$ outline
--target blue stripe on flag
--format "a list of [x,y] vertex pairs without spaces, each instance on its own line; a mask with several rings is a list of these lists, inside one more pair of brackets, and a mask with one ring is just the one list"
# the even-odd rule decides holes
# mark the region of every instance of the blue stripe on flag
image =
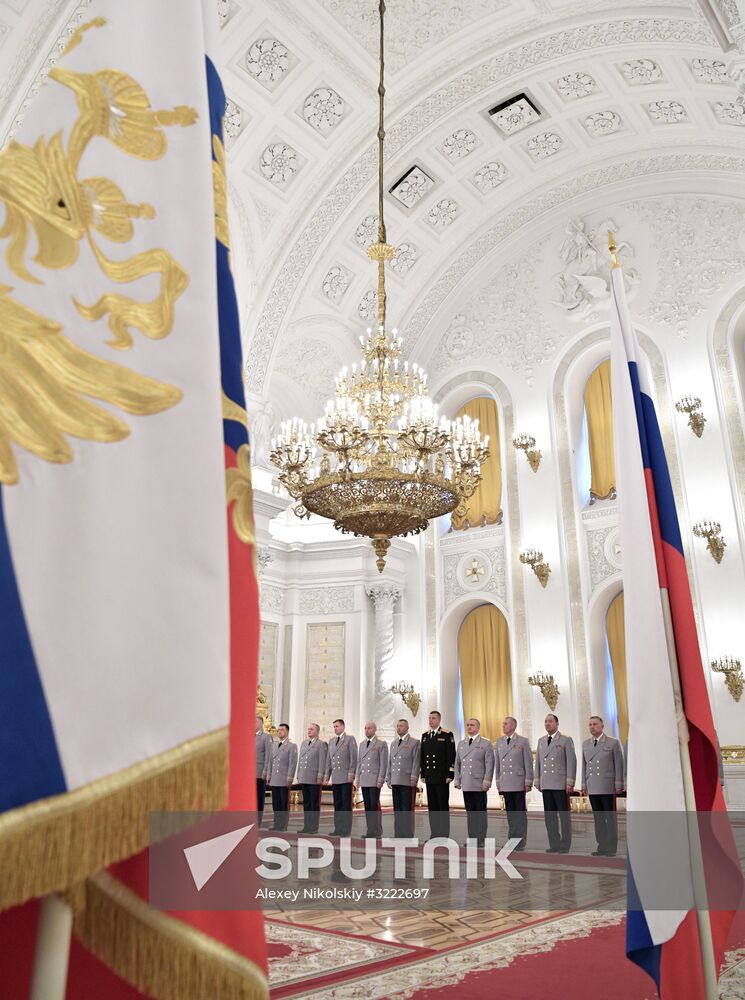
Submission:
[[629,369],[634,397],[644,467],[652,472],[656,500],[662,539],[678,550],[683,556],[683,548],[673,493],[664,448],[653,402],[649,396],[641,390],[636,362],[629,362]]
[[652,940],[646,919],[634,880],[630,859],[627,866],[627,908],[626,931],[626,949],[627,957],[641,968],[654,979],[659,993],[660,980],[662,945],[655,945]]
[[[238,309],[233,280],[229,264],[228,249],[216,239],[218,307],[222,387],[228,399],[245,409],[245,400],[242,374],[243,370]],[[222,122],[225,105],[225,94],[218,72],[210,59],[206,56],[206,65],[211,133],[222,139]],[[225,443],[237,453],[240,446],[248,442],[248,431],[243,425],[235,421],[223,421]]]
[[0,812],[23,805],[35,800],[66,791],[66,784],[47,706],[36,664],[17,586],[2,508],[3,492],[0,487],[0,630],[2,654],[0,661]]

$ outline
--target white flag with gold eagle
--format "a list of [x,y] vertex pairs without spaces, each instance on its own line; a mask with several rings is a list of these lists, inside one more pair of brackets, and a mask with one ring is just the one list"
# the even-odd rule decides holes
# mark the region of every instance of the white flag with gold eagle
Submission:
[[[217,276],[214,147],[209,114],[202,2],[95,1],[0,158],[0,867],[4,871],[0,908],[67,886],[146,845],[148,809],[216,808],[224,803],[230,671],[229,578]],[[233,398],[233,417],[243,400]]]

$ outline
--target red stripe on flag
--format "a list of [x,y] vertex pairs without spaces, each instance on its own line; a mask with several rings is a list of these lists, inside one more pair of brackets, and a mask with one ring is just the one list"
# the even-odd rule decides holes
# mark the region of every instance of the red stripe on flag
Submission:
[[660,977],[660,995],[663,1000],[702,1000],[706,995],[696,912],[692,909],[683,920],[673,938],[662,946]]

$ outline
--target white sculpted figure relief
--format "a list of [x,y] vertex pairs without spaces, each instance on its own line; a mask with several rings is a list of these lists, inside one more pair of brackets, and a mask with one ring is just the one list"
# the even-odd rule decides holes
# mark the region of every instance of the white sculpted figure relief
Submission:
[[269,458],[271,439],[274,426],[276,422],[273,404],[269,400],[265,400],[260,403],[249,417],[249,428],[251,448],[252,465],[271,468]]
[[[555,304],[573,315],[584,317],[597,305],[606,302],[610,289],[610,267],[607,249],[607,230],[617,231],[617,227],[613,219],[607,218],[593,228],[589,228],[584,220],[574,217],[565,228],[565,237],[558,251],[564,266],[554,277],[555,291]],[[638,272],[628,264],[628,259],[635,253],[628,243],[622,240],[618,243],[618,253],[624,267],[624,279],[629,293],[639,281]]]

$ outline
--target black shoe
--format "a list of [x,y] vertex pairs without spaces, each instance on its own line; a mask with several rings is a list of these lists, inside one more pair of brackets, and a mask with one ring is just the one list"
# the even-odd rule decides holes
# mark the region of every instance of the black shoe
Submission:
[[557,848],[557,853],[566,854],[567,854],[571,851],[569,847],[563,847],[558,849]]
[[591,851],[591,856],[595,857],[600,856],[604,856],[605,854],[606,853],[600,850],[596,850],[592,852]]
[[560,848],[550,847],[546,849],[545,853],[558,853],[560,852]]
[[483,849],[485,846],[485,840],[483,839],[478,839],[476,845],[478,849]]
[[617,852],[615,851],[606,851],[608,852],[604,852],[604,856],[609,857],[616,857]]
[[522,844],[522,846],[518,845],[512,849],[514,853],[515,852],[522,852],[526,850],[526,846]]

